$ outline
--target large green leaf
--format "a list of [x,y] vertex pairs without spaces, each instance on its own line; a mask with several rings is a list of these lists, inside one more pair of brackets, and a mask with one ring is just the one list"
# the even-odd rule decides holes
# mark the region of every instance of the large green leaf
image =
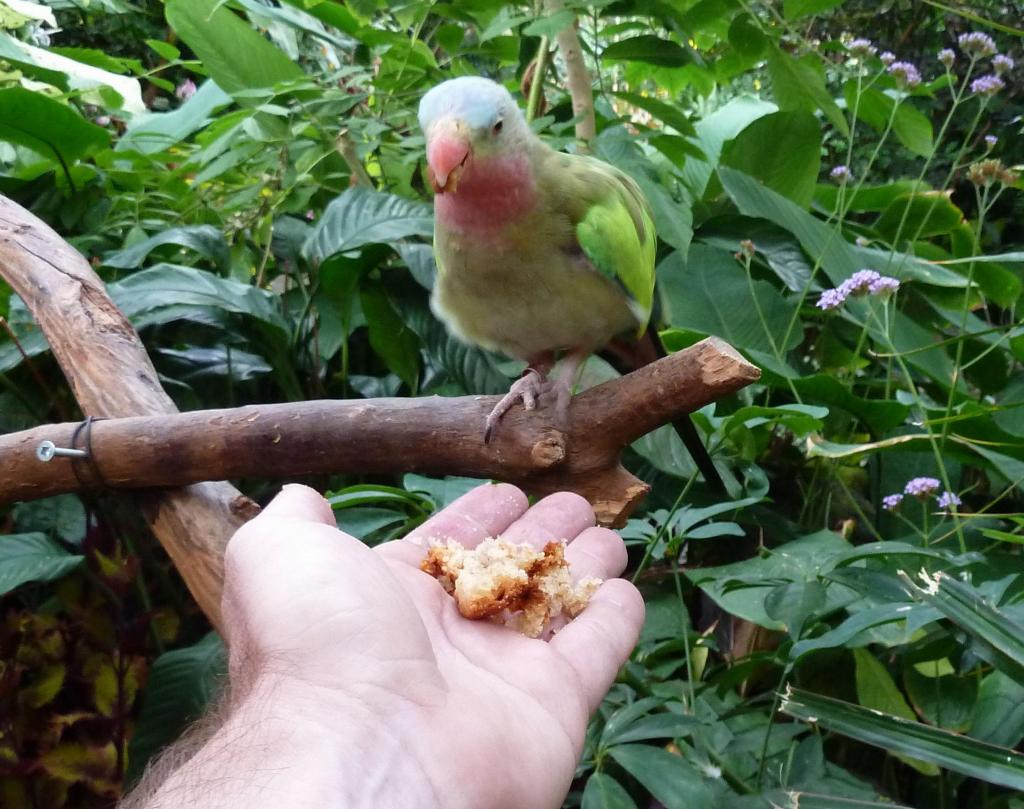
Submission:
[[753,121],[778,109],[776,105],[751,96],[743,95],[734,99],[700,121],[695,125],[698,146],[704,155],[704,159],[688,159],[682,169],[682,181],[693,199],[701,199],[717,164],[724,144],[738,135]]
[[906,577],[918,598],[935,608],[958,627],[980,641],[990,662],[1018,682],[1024,682],[1024,626],[995,606],[973,587],[941,571],[932,575],[922,571],[920,584]]
[[581,809],[636,809],[636,804],[622,786],[616,780],[604,773],[593,773],[587,781],[582,798]]
[[208,124],[216,111],[231,102],[231,98],[214,82],[209,80],[202,83],[195,94],[178,108],[170,112],[152,113],[137,117],[116,144],[115,151],[135,151],[145,154],[151,154],[168,149]]
[[841,4],[844,0],[784,0],[783,7],[783,13],[786,19],[790,20],[817,13],[831,9]]
[[1024,737],[1024,683],[1018,682],[997,670],[985,676],[980,685],[977,701],[972,723],[969,731],[971,736],[990,743],[1008,747],[1016,747]]
[[791,688],[782,701],[781,710],[791,716],[872,745],[934,763],[944,768],[986,781],[1019,790],[1024,789],[1024,755],[1010,749],[988,744],[954,733],[834,699]]
[[156,659],[151,670],[142,701],[142,710],[129,743],[126,779],[129,783],[137,781],[150,759],[164,747],[174,741],[187,726],[205,713],[221,683],[226,669],[226,657],[223,643],[218,635],[211,633],[198,643],[192,646],[167,652]]
[[397,314],[381,283],[364,283],[361,289],[360,300],[367,324],[371,346],[393,372],[415,393],[418,387],[419,367],[419,341],[416,334]]
[[430,204],[409,200],[398,196],[361,187],[353,187],[331,202],[314,228],[305,247],[307,258],[322,260],[336,253],[352,251],[370,243],[390,244],[412,236],[428,236],[433,234],[433,214]]
[[62,577],[80,564],[84,558],[80,555],[70,554],[59,545],[42,533],[24,533],[0,536],[0,596],[29,581],[46,582]]
[[843,114],[826,87],[823,68],[820,58],[814,54],[807,54],[802,57],[791,56],[777,47],[772,47],[768,53],[768,68],[772,81],[775,99],[781,109],[788,110],[821,111],[842,135],[849,135],[849,128]]
[[[883,132],[891,119],[892,131],[903,145],[912,152],[923,157],[930,156],[934,148],[931,121],[906,99],[899,103],[881,91],[873,88],[862,88],[859,101],[856,105],[857,117],[879,132]],[[853,109],[856,102],[856,83],[851,80],[845,84],[843,89],[848,108]]]
[[644,786],[666,809],[712,809],[713,797],[704,777],[688,762],[681,757],[654,746],[637,744],[615,746],[608,751],[609,755]]
[[610,43],[601,53],[602,58],[611,61],[638,61],[668,67],[681,67],[693,60],[689,52],[677,43],[649,34],[645,34]]
[[212,261],[223,274],[230,269],[230,252],[223,233],[217,228],[211,225],[194,225],[172,228],[165,230],[131,246],[108,254],[103,261],[106,266],[123,269],[129,269],[141,267],[150,252],[160,246],[169,244],[193,250]]
[[452,336],[443,324],[434,317],[423,303],[406,297],[395,300],[404,321],[419,337],[423,347],[430,358],[461,391],[467,394],[498,394],[507,392],[510,382],[509,377],[498,368],[498,359],[495,355],[461,341]]
[[285,54],[224,5],[211,3],[206,0],[167,0],[165,11],[168,23],[197,56],[219,87],[229,94],[260,88],[271,88],[280,83],[302,79],[305,75],[300,67]]
[[736,137],[726,144],[722,152],[720,163],[760,179],[767,186],[804,208],[810,206],[820,168],[821,144],[821,128],[816,118],[809,112],[800,110],[781,110],[755,120]]
[[[685,574],[723,609],[731,614],[768,628],[778,630],[784,629],[783,622],[769,615],[764,601],[775,587],[782,583],[814,581],[821,575],[831,569],[832,562],[850,549],[849,543],[836,533],[829,531],[820,531],[789,542],[774,549],[765,556],[716,567],[687,570]],[[849,601],[849,594],[839,587],[832,585],[827,588],[823,609],[831,611]]]
[[28,147],[43,157],[59,163],[66,169],[77,160],[107,146],[110,138],[108,131],[87,121],[71,107],[46,95],[16,86],[0,90],[0,140]]
[[227,279],[199,269],[168,264],[159,264],[129,276],[109,286],[110,295],[118,306],[139,328],[178,319],[196,308],[208,308],[252,317],[282,331],[287,331],[288,326],[281,311],[279,299],[269,292],[231,279]]
[[939,266],[908,256],[851,245],[835,227],[826,224],[785,197],[768,188],[757,180],[741,172],[724,166],[719,168],[719,176],[726,191],[744,215],[764,218],[793,233],[813,260],[820,258],[822,268],[835,286],[860,269],[869,268],[884,272],[898,270],[900,278],[910,278],[939,286],[962,287],[966,285],[965,279],[957,273]]
[[[886,668],[874,655],[864,648],[853,649],[855,664],[855,677],[858,701],[861,706],[910,721],[916,720],[916,716]],[[938,769],[934,764],[896,753],[897,757],[924,775],[938,775]]]
[[665,318],[674,327],[721,337],[734,346],[771,352],[775,349],[782,351],[797,345],[801,338],[800,329],[794,329],[786,345],[777,345],[795,311],[793,304],[785,300],[770,282],[750,279],[746,271],[730,253],[703,245],[693,245],[685,262],[678,252],[671,253],[658,267],[658,277],[666,307]]
[[964,221],[963,212],[952,202],[948,193],[932,191],[901,196],[891,202],[885,209],[874,226],[890,244],[896,245],[897,236],[903,240],[932,237],[947,234]]

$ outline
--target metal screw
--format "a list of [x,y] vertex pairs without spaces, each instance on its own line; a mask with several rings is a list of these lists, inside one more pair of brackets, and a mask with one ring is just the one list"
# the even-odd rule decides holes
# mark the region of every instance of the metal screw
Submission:
[[55,457],[59,456],[77,458],[84,458],[88,456],[87,450],[58,447],[50,440],[43,440],[38,446],[36,452],[38,460],[42,462],[49,462]]

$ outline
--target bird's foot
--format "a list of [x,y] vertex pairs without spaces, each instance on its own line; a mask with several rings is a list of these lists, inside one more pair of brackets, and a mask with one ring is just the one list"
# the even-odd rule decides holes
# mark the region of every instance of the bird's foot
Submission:
[[495,406],[487,417],[485,424],[484,443],[488,443],[501,419],[513,406],[521,401],[525,410],[529,411],[536,409],[538,399],[549,385],[542,373],[535,368],[529,367],[518,380],[513,383],[508,392]]

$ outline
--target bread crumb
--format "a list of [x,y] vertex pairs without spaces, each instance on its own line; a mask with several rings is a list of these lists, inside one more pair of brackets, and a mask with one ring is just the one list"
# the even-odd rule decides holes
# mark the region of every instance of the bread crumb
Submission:
[[453,595],[461,615],[470,619],[491,619],[516,629],[526,636],[536,638],[549,629],[556,618],[575,618],[585,607],[601,583],[600,579],[590,577],[573,584],[564,554],[565,542],[549,542],[541,551],[528,544],[517,544],[498,538],[487,538],[472,550],[453,540],[431,546],[420,568],[436,578],[448,593]]

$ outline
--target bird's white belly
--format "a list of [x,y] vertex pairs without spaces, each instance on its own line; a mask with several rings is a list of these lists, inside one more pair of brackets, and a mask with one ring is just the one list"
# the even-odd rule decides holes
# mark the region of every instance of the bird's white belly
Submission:
[[636,330],[639,321],[621,287],[587,266],[585,260],[560,253],[504,253],[497,251],[487,256],[475,256],[454,249],[441,257],[446,270],[438,275],[432,298],[433,310],[459,339],[524,360],[548,351],[575,348],[591,351],[599,349],[616,335]]

